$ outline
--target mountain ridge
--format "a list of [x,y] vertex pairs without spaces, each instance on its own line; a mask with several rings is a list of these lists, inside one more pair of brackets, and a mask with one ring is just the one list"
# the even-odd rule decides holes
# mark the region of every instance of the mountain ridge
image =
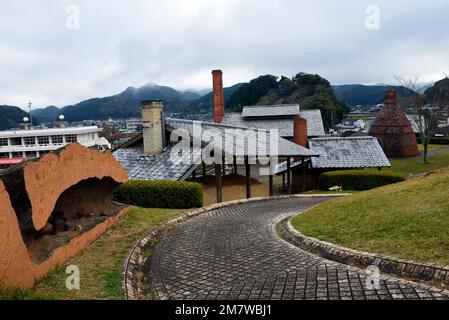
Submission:
[[[64,114],[67,121],[99,120],[139,117],[140,115],[140,101],[147,100],[159,99],[164,101],[166,112],[171,113],[179,112],[184,113],[191,113],[210,112],[212,109],[212,91],[202,96],[198,93],[191,90],[181,91],[176,90],[170,87],[152,84],[147,84],[140,87],[129,87],[118,94],[100,98],[98,97],[88,99],[75,104],[56,109],[52,106],[35,110],[31,113],[44,121],[54,121],[59,114]],[[230,95],[241,85],[238,84],[224,89],[225,100],[229,99]]]
[[333,85],[332,87],[346,104],[351,108],[353,108],[358,105],[375,105],[384,103],[385,92],[391,89],[396,90],[397,94],[399,100],[404,99],[412,95],[418,94],[402,86],[384,85],[345,84],[343,85]]
[[[90,98],[75,104],[59,108],[55,106],[50,106],[33,110],[32,115],[36,122],[50,122],[56,120],[59,115],[63,113],[68,121],[99,120],[140,117],[140,100],[160,99],[164,101],[166,113],[184,113],[188,114],[212,112],[213,108],[212,90],[203,95],[193,90],[179,91],[167,86],[148,83],[139,87],[130,86],[121,92],[112,96]],[[268,75],[260,77],[268,77],[268,84],[263,94],[258,94],[257,99],[245,101],[250,104],[295,103],[299,102],[304,107],[316,105],[312,93],[306,85],[299,86],[286,77],[282,77],[274,82],[270,77],[278,78]],[[389,89],[397,89],[399,99],[408,94],[407,89],[399,86],[365,85],[361,84],[332,85],[331,87],[337,97],[349,106],[353,107],[359,104],[375,105],[383,102],[385,91]],[[17,127],[25,116],[29,116],[27,112],[16,106],[0,106],[0,130]],[[240,83],[224,88],[224,94],[227,111],[237,111],[235,101],[239,100],[237,91],[242,92],[241,88],[248,85],[254,79],[245,84]],[[436,85],[449,80],[446,78],[435,83]],[[327,85],[327,80],[319,85]],[[231,100],[234,100],[234,106],[230,105]],[[328,93],[327,98],[334,99]]]

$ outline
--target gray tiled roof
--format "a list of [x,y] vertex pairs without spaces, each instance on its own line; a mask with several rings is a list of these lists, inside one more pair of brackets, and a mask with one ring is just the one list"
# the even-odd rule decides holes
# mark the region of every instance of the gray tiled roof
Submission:
[[284,104],[279,105],[267,105],[247,106],[243,107],[242,113],[242,117],[266,117],[287,116],[291,116],[298,115],[300,111],[300,108],[298,104],[290,104],[292,105]]
[[201,150],[196,149],[192,154],[193,156],[193,161],[188,161],[188,157],[174,157],[173,162],[170,156],[173,147],[172,145],[166,148],[161,154],[153,156],[145,156],[143,152],[143,148],[141,145],[128,148],[123,148],[116,150],[113,154],[114,156],[128,172],[129,178],[131,180],[183,180],[198,166],[193,163],[201,154]]
[[358,168],[381,167],[390,167],[390,163],[377,140],[375,137],[365,136],[367,137],[351,137],[343,138],[339,137],[319,138],[310,139],[309,142],[310,149],[320,154],[320,158],[312,158],[312,168]]
[[310,109],[308,110],[302,110],[300,114],[303,118],[307,120],[308,134],[308,136],[312,137],[325,136],[325,132],[321,113],[321,110],[317,109]]
[[[293,119],[291,118],[262,118],[245,118],[239,113],[225,113],[221,123],[227,125],[257,129],[279,129],[279,135],[283,137],[293,137]],[[307,120],[308,136],[311,137],[324,136],[325,132],[320,109],[312,109],[310,110],[301,110],[300,115]]]
[[[197,166],[194,162],[201,157],[202,150],[199,148],[194,149],[192,162],[189,162],[187,157],[173,158],[170,157],[174,145],[172,144],[165,149],[161,154],[152,156],[145,156],[143,152],[142,138],[141,134],[113,153],[114,157],[121,163],[128,172],[130,180],[184,180]],[[224,138],[220,147],[221,149],[230,150],[240,155],[263,156],[269,152],[271,156],[306,156],[304,157],[319,156],[316,153],[282,138],[278,138],[278,150],[270,150],[267,146],[270,141],[269,132],[264,130],[257,135],[257,148],[252,149],[251,146],[235,138],[234,134],[241,134],[247,132],[247,128],[242,128],[217,124],[201,122],[197,122],[190,120],[173,119],[167,118],[166,125],[169,130],[179,129],[185,129],[192,137],[193,133],[193,123],[201,123],[202,134],[206,130],[214,130],[219,135]],[[224,129],[238,129],[239,131],[230,132]],[[201,141],[205,144],[209,144],[211,141]]]
[[[312,157],[319,156],[319,154],[285,139],[278,137],[277,142],[278,147],[277,150],[270,150],[270,133],[266,130],[258,130],[255,139],[252,143],[247,143],[242,139],[242,135],[251,132],[248,128],[203,122],[195,122],[201,125],[201,139],[204,144],[212,143],[214,147],[223,150],[229,154],[232,152],[237,155],[247,155],[251,157],[266,156],[266,155],[283,157],[290,156],[297,156]],[[167,118],[165,123],[170,130],[181,128],[187,130],[193,137],[193,125],[194,121],[188,120],[173,119]],[[222,137],[221,142],[209,141],[205,141],[204,130],[211,130],[208,132],[216,132],[218,136]]]

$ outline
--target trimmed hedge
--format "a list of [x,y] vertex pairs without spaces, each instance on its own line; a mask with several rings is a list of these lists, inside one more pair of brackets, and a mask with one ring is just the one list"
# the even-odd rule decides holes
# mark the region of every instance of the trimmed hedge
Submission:
[[319,186],[320,190],[327,190],[331,187],[336,186],[342,186],[344,190],[354,190],[358,191],[367,190],[398,182],[405,181],[404,177],[400,175],[391,173],[359,170],[345,170],[341,171],[335,171],[322,173],[319,178]]
[[113,193],[115,201],[131,205],[147,208],[161,208],[184,209],[198,207],[202,207],[203,203],[203,190],[202,185],[198,183],[188,182],[157,180],[153,181],[147,180],[133,180],[125,183],[114,189]]
[[[449,145],[449,138],[447,137],[431,137],[429,141],[429,144],[442,145]],[[421,144],[421,140],[422,139],[418,138],[418,144]]]
[[[449,145],[449,137],[446,136],[442,137],[432,136],[431,138],[430,136],[429,144],[440,145]],[[422,142],[419,134],[415,134],[416,136],[417,142],[418,144],[422,144]]]

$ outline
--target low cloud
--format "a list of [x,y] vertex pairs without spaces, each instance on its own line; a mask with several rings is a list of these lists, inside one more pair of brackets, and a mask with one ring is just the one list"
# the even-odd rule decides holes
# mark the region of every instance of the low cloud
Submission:
[[[394,75],[436,80],[449,70],[449,42],[447,13],[449,9],[448,0],[411,1],[407,0],[385,1],[352,1],[244,0],[149,1],[145,0],[119,1],[85,0],[60,1],[44,0],[37,2],[22,0],[0,0],[0,75],[0,104],[9,104],[24,107],[28,100],[33,100],[35,108],[50,105],[64,106],[92,97],[116,94],[130,85],[139,86],[149,82],[172,86],[178,89],[203,89],[211,86],[211,69],[223,68],[225,85],[232,85],[262,74],[270,74],[291,76],[300,71],[319,73],[335,84],[352,83],[394,83]],[[374,3],[379,9],[379,30],[369,30],[366,26],[366,8]],[[79,29],[66,28],[66,9],[70,4],[79,7]]]

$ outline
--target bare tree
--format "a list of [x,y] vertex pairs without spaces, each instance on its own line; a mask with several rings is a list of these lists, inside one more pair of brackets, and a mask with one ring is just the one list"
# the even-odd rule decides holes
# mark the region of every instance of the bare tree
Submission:
[[[442,111],[447,111],[449,94],[448,87],[441,88],[441,90],[436,90],[435,83],[423,83],[418,81],[418,79],[405,79],[395,76],[400,85],[407,89],[408,96],[403,106],[406,108],[406,113],[413,119],[414,125],[418,131],[423,148],[423,163],[428,163],[428,148],[432,135],[438,124],[438,121]],[[435,87],[431,95],[426,93],[428,88]]]

